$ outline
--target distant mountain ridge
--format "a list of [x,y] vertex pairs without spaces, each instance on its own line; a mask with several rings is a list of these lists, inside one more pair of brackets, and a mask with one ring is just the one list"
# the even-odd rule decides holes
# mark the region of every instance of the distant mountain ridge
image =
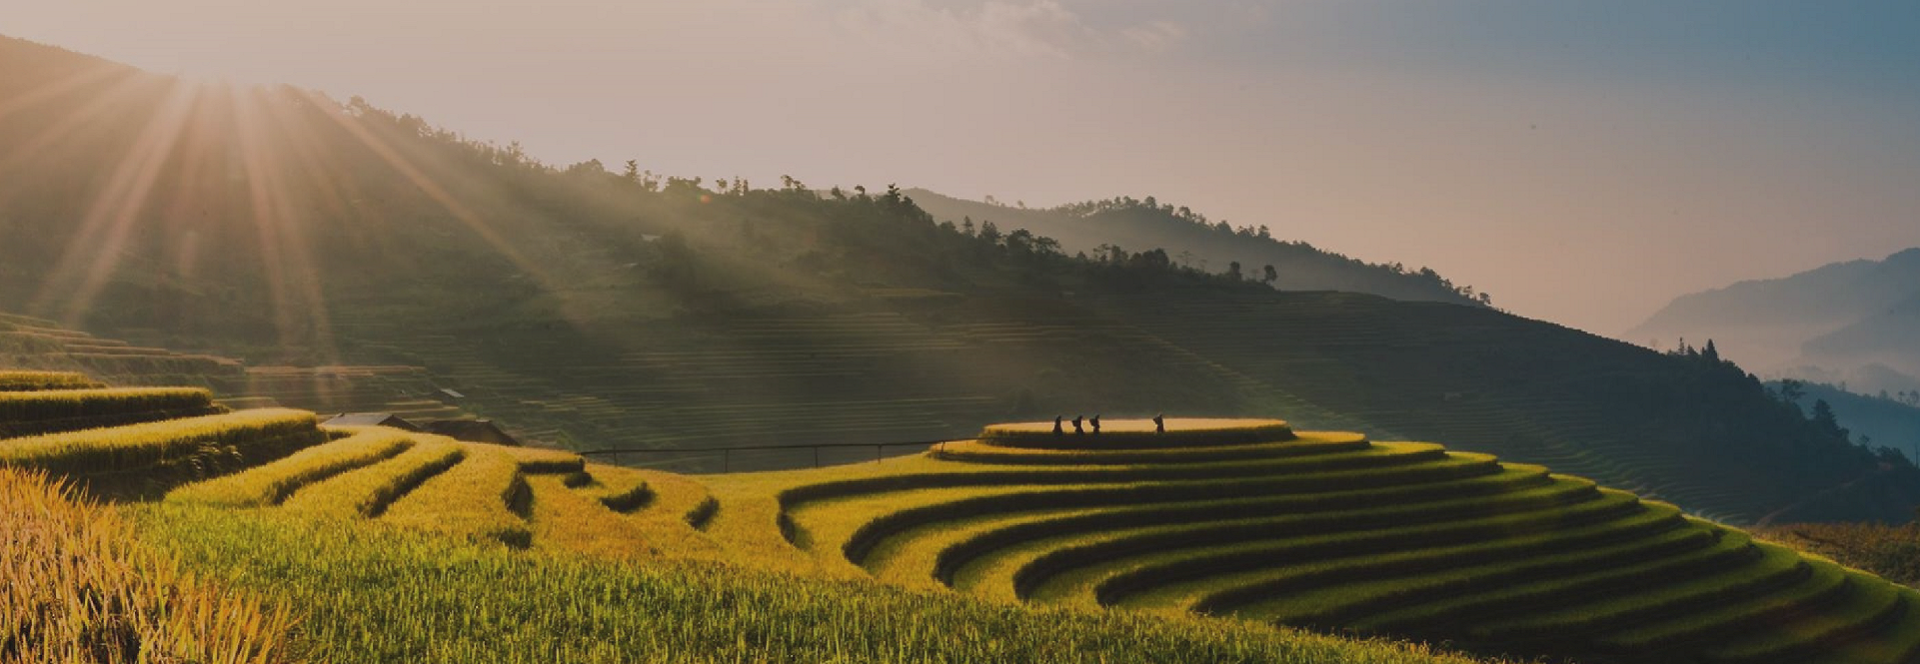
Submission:
[[1681,296],[1625,335],[1628,340],[1655,345],[1672,345],[1684,338],[1696,344],[1712,338],[1726,355],[1765,374],[1849,383],[1868,391],[1905,389],[1920,372],[1920,247],[1894,253],[1883,260],[1859,260],[1835,263],[1786,277],[1739,282],[1724,288]]
[[[1117,250],[1134,251],[1163,249],[1178,262],[1213,273],[1225,273],[1237,262],[1245,279],[1268,282],[1280,290],[1330,290],[1373,294],[1405,301],[1433,301],[1474,306],[1491,306],[1491,296],[1464,285],[1457,285],[1429,268],[1410,269],[1399,263],[1368,263],[1301,242],[1279,239],[1265,226],[1233,226],[1224,220],[1214,221],[1189,209],[1147,198],[1124,197],[1044,208],[1011,207],[995,203],[965,200],[922,189],[908,189],[907,194],[936,219],[957,224],[993,222],[1002,232],[1020,229],[1058,240],[1067,254],[1082,253],[1094,256]],[[1264,273],[1267,266],[1275,268],[1272,276]]]
[[[1161,228],[1294,254],[1242,258],[1242,275],[1227,279],[1218,258],[1162,240],[1027,230],[997,206],[990,218],[1006,232],[944,224],[903,191],[819,190],[789,179],[776,189],[661,175],[592,161],[559,168],[352,97],[346,103],[290,88],[242,88],[173,79],[0,37],[0,307],[141,346],[217,354],[260,366],[395,366],[459,392],[461,406],[576,449],[713,448],[742,445],[940,440],[974,434],[982,422],[1072,414],[1274,416],[1314,429],[1362,430],[1400,440],[1437,440],[1630,488],[1727,521],[1853,519],[1906,522],[1920,499],[1920,471],[1818,429],[1736,367],[1702,356],[1665,354],[1479,306],[1436,274],[1367,264],[1219,224],[1148,201],[1112,200],[1062,211],[1057,218],[1105,228]],[[1315,283],[1309,265],[1382,280],[1378,286]],[[743,458],[713,454],[664,461],[727,466]],[[1073,242],[1111,245],[1081,259]],[[1270,260],[1278,290],[1262,284]]]

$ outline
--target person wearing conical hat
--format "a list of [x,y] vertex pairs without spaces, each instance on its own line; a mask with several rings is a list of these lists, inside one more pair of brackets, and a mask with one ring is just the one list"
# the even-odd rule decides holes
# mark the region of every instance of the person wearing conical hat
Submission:
[[1165,434],[1164,419],[1163,414],[1157,414],[1152,420],[1156,427],[1156,434]]
[[1099,435],[1101,431],[1100,416],[1101,415],[1097,414],[1090,418],[1090,422],[1094,435]]
[[1076,435],[1083,435],[1084,433],[1083,424],[1084,416],[1077,415],[1072,421],[1073,427]]
[[1061,436],[1064,434],[1062,422],[1063,422],[1063,416],[1057,415],[1054,420],[1052,433],[1056,436]]

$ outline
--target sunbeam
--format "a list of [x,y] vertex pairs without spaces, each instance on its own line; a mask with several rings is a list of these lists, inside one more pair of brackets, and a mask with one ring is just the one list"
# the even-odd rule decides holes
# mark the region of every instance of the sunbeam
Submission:
[[116,270],[155,183],[187,125],[202,90],[199,86],[177,85],[171,89],[105,187],[96,198],[31,307],[34,312],[51,312],[64,323],[79,325],[91,310],[94,301]]
[[288,131],[264,107],[273,103],[256,90],[230,91],[229,100],[235,123],[237,144],[247,188],[250,212],[274,311],[274,321],[284,345],[295,346],[306,342],[329,364],[338,360],[318,274],[309,253],[312,245],[303,232],[304,225],[292,202],[286,180],[288,159],[279,149],[280,137]]

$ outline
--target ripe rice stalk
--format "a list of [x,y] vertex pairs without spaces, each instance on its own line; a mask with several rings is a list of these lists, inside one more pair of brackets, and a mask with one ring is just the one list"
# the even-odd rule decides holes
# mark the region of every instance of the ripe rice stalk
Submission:
[[462,445],[440,437],[427,437],[399,455],[369,466],[350,471],[299,490],[282,504],[286,509],[324,518],[346,519],[378,517],[391,503],[428,479],[449,469],[462,460],[466,452]]
[[407,432],[381,427],[365,427],[344,438],[305,449],[287,457],[240,473],[176,488],[165,497],[170,501],[236,507],[262,507],[278,504],[299,488],[318,481],[395,456],[415,444]]
[[70,372],[40,371],[0,371],[0,392],[83,389],[100,388],[102,384],[83,374]]
[[208,447],[231,448],[242,455],[262,446],[301,442],[304,436],[317,443],[322,439],[313,413],[288,409],[260,409],[124,426],[59,433],[0,441],[0,465],[39,468],[63,475],[85,475],[138,470],[193,456]]
[[466,451],[463,459],[449,469],[431,477],[392,503],[381,518],[383,522],[462,537],[478,542],[497,542],[522,549],[531,544],[531,534],[525,518],[529,508],[530,492],[516,459],[495,446],[465,444]]
[[182,572],[176,563],[136,544],[131,529],[114,510],[80,498],[70,486],[51,480],[42,473],[0,467],[0,531],[7,533],[4,554],[0,558],[0,651],[0,661],[21,664],[104,664],[124,662],[198,662],[206,664],[269,664],[288,661],[288,636],[295,622],[291,615]]

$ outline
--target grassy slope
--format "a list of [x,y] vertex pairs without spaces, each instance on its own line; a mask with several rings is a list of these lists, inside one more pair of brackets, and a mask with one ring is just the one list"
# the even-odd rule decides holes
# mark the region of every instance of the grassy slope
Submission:
[[500,662],[737,662],[1169,662],[1178,661],[1295,663],[1466,664],[1469,660],[1395,644],[1359,642],[1210,619],[1169,620],[1112,613],[1044,612],[945,595],[910,592],[863,581],[832,581],[707,562],[619,562],[567,554],[513,552],[380,528],[300,520],[277,514],[160,504],[130,508],[143,540],[232,586],[307,609],[294,644],[301,655],[340,664],[407,661]]
[[[1656,354],[1642,351],[1630,362],[1580,363],[1601,346],[1590,337],[1493,313],[1435,315],[1447,308],[1381,301],[1360,322],[1350,318],[1352,297],[1280,294],[1160,273],[1153,276],[1061,263],[939,231],[916,210],[880,195],[821,201],[793,189],[719,193],[686,185],[653,191],[591,168],[567,175],[505,150],[459,143],[413,119],[359,104],[344,109],[289,92],[241,93],[240,101],[274,109],[266,138],[239,136],[225,100],[208,93],[192,101],[195,117],[173,155],[156,156],[161,178],[133,217],[122,258],[93,293],[79,264],[62,264],[68,248],[93,246],[80,220],[130,154],[169,93],[172,80],[8,40],[0,72],[22,90],[78,74],[95,78],[25,104],[0,129],[0,147],[45,146],[0,175],[14,194],[0,199],[0,302],[154,345],[212,347],[255,363],[352,361],[429,367],[487,415],[589,445],[922,439],[967,434],[974,422],[1058,412],[1186,410],[1230,414],[1286,413],[1315,425],[1437,438],[1566,467],[1728,517],[1763,515],[1798,495],[1851,481],[1871,466],[1843,458],[1831,472],[1807,474],[1805,460],[1774,453],[1795,443],[1762,427],[1742,449],[1710,451],[1729,463],[1730,487],[1688,486],[1670,470],[1696,463],[1658,435],[1679,421],[1738,430],[1746,415],[1714,404],[1683,404],[1678,413],[1660,413],[1620,394],[1683,393],[1695,387]],[[1280,314],[1224,324],[1196,334],[1173,334],[1135,288],[1162,288],[1163,276],[1182,300],[1230,312],[1247,304],[1284,309]],[[1549,371],[1517,358],[1497,382],[1425,370],[1490,347],[1571,359]],[[287,232],[263,238],[245,188],[232,184],[231,171],[273,176],[283,185]],[[1396,333],[1383,344],[1311,344],[1316,366],[1262,366],[1259,351],[1289,347],[1275,339],[1328,332],[1360,339],[1378,329]],[[1622,373],[1621,392],[1599,398],[1534,389],[1539,382]],[[199,263],[185,272],[173,209],[198,209]],[[292,302],[262,285],[278,280],[322,285]],[[261,163],[235,163],[243,140],[256,142]],[[267,263],[258,248],[271,239],[288,261]],[[1588,449],[1597,435],[1634,445]],[[1441,404],[1450,393],[1466,394],[1474,403]],[[1466,415],[1433,420],[1453,407]]]
[[[565,660],[664,659],[691,646],[715,658],[815,660],[1372,661],[1419,652],[1366,652],[1374,645],[1258,630],[1178,611],[1451,640],[1485,651],[1675,658],[1659,648],[1751,662],[1802,655],[1878,664],[1920,653],[1912,593],[1707,523],[1682,523],[1673,510],[1527,466],[1502,468],[1488,455],[1448,452],[1430,443],[1373,443],[1356,434],[1296,434],[1278,420],[1168,419],[1165,434],[1143,420],[1108,420],[1107,436],[1054,435],[1046,423],[989,426],[980,440],[914,457],[809,470],[690,478],[588,465],[570,453],[467,443],[394,431],[321,432],[306,414],[266,411],[49,434],[115,442],[123,472],[151,471],[144,483],[177,483],[158,460],[189,438],[251,448],[301,430],[305,448],[279,459],[238,457],[253,469],[174,490],[162,504],[131,504],[161,555],[224,585],[302,612],[295,647],[304,658],[341,661],[357,657],[509,661],[557,651]],[[98,455],[91,447],[0,439],[7,465],[71,469]],[[80,389],[49,392],[79,403],[114,402],[116,393]],[[1163,620],[1097,609],[1115,605],[1153,609]],[[1027,603],[1056,604],[1070,612],[1036,617]],[[733,650],[705,645],[716,633],[735,633]],[[1466,551],[1431,550],[1435,546],[1481,544]],[[392,444],[380,435],[404,435],[411,447]],[[875,623],[876,611],[905,621]]]

